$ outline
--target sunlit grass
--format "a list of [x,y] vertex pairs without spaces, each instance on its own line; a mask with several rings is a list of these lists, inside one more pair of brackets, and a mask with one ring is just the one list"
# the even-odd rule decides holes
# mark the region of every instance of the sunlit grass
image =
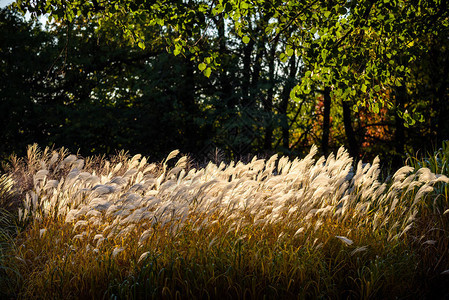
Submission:
[[[416,168],[405,166],[383,183],[380,178],[379,160],[353,167],[352,160],[342,147],[335,156],[316,158],[315,146],[305,158],[292,160],[274,156],[267,160],[253,159],[250,163],[208,164],[205,168],[193,169],[187,157],[176,159],[178,152],[174,151],[161,163],[151,163],[139,155],[129,158],[123,153],[111,159],[97,158],[83,159],[64,150],[52,151],[31,146],[25,159],[12,159],[8,178],[15,183],[15,190],[9,189],[9,202],[18,201],[16,214],[8,219],[11,224],[16,222],[19,234],[10,237],[12,247],[2,247],[2,282],[7,296],[25,298],[255,298],[389,298],[409,296],[424,297],[430,293],[430,285],[448,283],[444,271],[449,269],[447,254],[448,244],[448,200],[446,191],[449,180],[445,175],[436,174],[426,167]],[[436,294],[444,296],[446,291],[440,290]]]

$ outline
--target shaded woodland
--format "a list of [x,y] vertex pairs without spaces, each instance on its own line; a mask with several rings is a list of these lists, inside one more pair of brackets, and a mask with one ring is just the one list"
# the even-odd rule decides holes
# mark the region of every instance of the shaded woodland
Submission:
[[[265,14],[250,20],[251,39],[241,40],[231,22],[218,15],[210,18],[207,40],[197,40],[200,47],[218,54],[214,59],[220,66],[206,77],[190,54],[176,55],[167,53],[173,33],[159,26],[149,26],[145,32],[146,48],[142,50],[129,42],[114,24],[98,26],[96,22],[78,16],[70,22],[53,22],[45,25],[26,19],[14,10],[3,8],[0,13],[0,106],[1,134],[0,153],[4,158],[13,153],[23,154],[27,145],[34,143],[44,146],[66,147],[85,155],[96,154],[112,154],[121,149],[159,159],[174,148],[198,158],[212,155],[216,148],[228,158],[240,158],[250,153],[269,154],[303,155],[315,143],[324,155],[344,144],[353,157],[370,159],[379,154],[384,162],[399,165],[406,154],[436,150],[449,135],[447,116],[449,108],[449,54],[447,33],[429,34],[428,39],[416,41],[426,47],[409,65],[411,72],[407,83],[380,91],[390,102],[374,111],[366,105],[354,105],[364,99],[336,97],[331,84],[315,84],[307,94],[292,95],[292,90],[306,73],[313,61],[307,61],[300,55],[283,56],[289,31],[270,38],[264,34],[271,16]],[[413,112],[420,119],[408,127],[406,118],[400,116],[403,111]],[[354,56],[354,63],[361,59]]]

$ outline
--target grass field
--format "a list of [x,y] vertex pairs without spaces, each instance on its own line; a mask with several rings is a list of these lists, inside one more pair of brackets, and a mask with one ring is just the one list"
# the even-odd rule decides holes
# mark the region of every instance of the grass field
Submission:
[[380,175],[379,159],[370,163],[353,165],[353,160],[343,148],[327,157],[317,157],[315,146],[305,158],[291,160],[274,156],[267,160],[255,158],[248,163],[236,162],[212,164],[196,169],[190,160],[174,151],[161,163],[151,163],[139,154],[131,158],[122,153],[108,160],[102,157],[82,158],[63,149],[53,151],[31,146],[26,157],[20,159],[13,157],[0,181],[1,224],[0,239],[0,293],[2,298],[81,299],[138,299],[142,298],[193,299],[231,299],[352,298],[356,299],[439,298],[449,297],[449,216],[447,164],[448,149],[444,148],[426,159],[410,159],[408,164],[386,178]]

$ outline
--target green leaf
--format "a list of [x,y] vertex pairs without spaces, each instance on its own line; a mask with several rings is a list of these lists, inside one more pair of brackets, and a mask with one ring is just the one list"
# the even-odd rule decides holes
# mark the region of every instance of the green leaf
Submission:
[[418,120],[420,123],[421,123],[425,121],[424,116],[422,114],[418,113],[417,112]]
[[288,58],[286,54],[285,53],[281,53],[280,56],[280,58],[281,62],[285,63],[286,62]]
[[325,61],[329,52],[327,51],[329,50],[323,49],[322,48],[321,54],[323,61]]
[[364,84],[362,84],[361,89],[362,92],[365,93],[367,89],[367,86]]
[[200,63],[198,67],[198,68],[200,71],[204,71],[206,69],[207,65],[204,63]]
[[299,101],[299,97],[298,99],[297,94],[299,91],[299,87],[297,84],[290,92],[290,98],[295,101]]
[[142,49],[145,49],[145,43],[143,42],[138,42],[138,47]]
[[250,38],[247,36],[243,36],[242,41],[244,42],[242,43],[248,44],[250,42]]
[[182,49],[182,46],[181,46],[177,44],[176,43],[175,48],[173,52],[174,55],[176,56],[180,54]]
[[340,88],[335,89],[333,90],[333,94],[337,97],[341,97],[342,93],[343,95],[343,90]]
[[294,51],[292,48],[290,48],[288,49],[287,50],[287,55],[291,57],[292,55],[293,57]]
[[223,12],[224,8],[225,7],[221,4],[218,4],[213,8],[212,13],[215,15],[217,15]]
[[207,77],[209,78],[211,74],[211,68],[206,68],[208,69],[204,70],[203,74]]
[[273,32],[274,24],[269,24],[265,29],[265,33],[267,34],[271,34],[272,30]]

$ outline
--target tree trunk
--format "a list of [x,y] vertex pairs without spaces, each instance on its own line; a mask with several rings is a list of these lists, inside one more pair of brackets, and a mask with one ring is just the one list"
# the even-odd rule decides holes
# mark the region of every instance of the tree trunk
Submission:
[[266,114],[266,124],[264,140],[264,149],[268,150],[272,150],[273,136],[273,129],[274,131],[273,122],[273,100],[275,84],[274,80],[275,66],[274,62],[275,58],[276,49],[278,42],[279,38],[278,37],[274,40],[270,49],[268,65],[269,70],[268,79],[268,84],[269,86],[266,97],[265,96],[263,104],[264,106],[264,110]]
[[322,151],[325,156],[329,153],[329,146],[330,124],[330,119],[331,99],[330,94],[331,90],[329,87],[325,87],[324,90],[323,95],[324,99],[323,104],[323,123],[322,146]]
[[405,136],[405,130],[404,121],[398,114],[399,111],[403,111],[407,98],[407,94],[406,89],[404,85],[396,88],[395,91],[396,110],[395,119],[395,129],[394,140],[395,154],[392,161],[392,165],[395,169],[403,165],[403,158],[405,154],[404,152]]
[[447,95],[448,87],[449,68],[447,63],[447,59],[443,58],[448,56],[438,48],[434,53],[434,57],[440,58],[431,66],[435,68],[431,73],[432,78],[433,76],[432,82],[436,85],[435,91],[434,102],[435,104],[434,109],[437,113],[437,121],[435,122],[437,126],[436,133],[437,147],[440,147],[443,141],[449,138],[449,123],[447,119],[449,111],[448,109],[449,103]]
[[352,123],[351,110],[350,106],[348,102],[343,100],[342,102],[343,114],[343,121],[346,135],[348,143],[349,151],[350,154],[355,160],[358,159],[359,151],[359,149],[355,135],[355,134]]
[[242,90],[242,103],[243,107],[247,107],[252,106],[253,102],[253,101],[250,97],[250,93],[249,93],[251,82],[251,68],[252,62],[251,58],[254,48],[254,41],[251,39],[249,43],[245,45],[244,44],[243,55],[243,67]]
[[[229,75],[226,69],[224,69],[219,73],[220,87],[221,89],[219,94],[221,102],[224,106],[225,103],[230,112],[234,110],[237,103],[235,95],[233,95],[233,91],[232,86]],[[223,57],[223,61],[227,59],[228,51],[226,46],[226,42],[225,27],[224,18],[223,14],[219,14],[217,24],[219,43],[219,47],[220,53]]]
[[296,56],[294,55],[290,58],[289,65],[289,75],[287,81],[283,90],[281,102],[279,111],[282,119],[281,120],[282,144],[284,149],[288,151],[290,150],[289,128],[288,119],[288,106],[290,98],[290,93],[293,88],[295,84],[295,79],[297,71],[296,60]]
[[184,79],[180,89],[179,99],[183,104],[186,115],[184,118],[185,122],[185,140],[188,147],[188,151],[194,151],[196,147],[196,142],[199,138],[198,133],[198,128],[194,121],[195,118],[198,114],[198,108],[195,102],[195,87],[194,72],[195,68],[192,61],[188,57],[184,63],[185,68]]

